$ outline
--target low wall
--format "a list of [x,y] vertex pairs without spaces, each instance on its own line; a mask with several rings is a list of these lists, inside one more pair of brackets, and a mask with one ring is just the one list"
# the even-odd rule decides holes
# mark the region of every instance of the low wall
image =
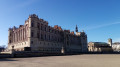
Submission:
[[14,57],[33,57],[46,56],[52,56],[63,55],[60,53],[49,53],[36,51],[32,52],[34,51],[24,51],[20,52],[14,52]]
[[120,54],[120,52],[87,52],[73,53],[69,53],[65,54],[59,53],[49,53],[45,52],[33,51],[35,52],[31,51],[20,51],[18,52],[12,52],[11,54],[5,53],[7,54],[3,53],[5,54],[0,54],[0,58],[8,58],[21,57],[34,57],[47,56],[57,56],[70,55],[74,55],[87,54]]
[[120,54],[120,52],[82,52],[79,54]]
[[10,54],[0,54],[0,58],[11,58],[13,56]]

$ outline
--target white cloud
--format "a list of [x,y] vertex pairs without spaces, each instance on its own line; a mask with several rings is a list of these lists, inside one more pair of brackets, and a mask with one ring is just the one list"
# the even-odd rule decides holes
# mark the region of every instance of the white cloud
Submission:
[[114,23],[104,24],[96,26],[89,26],[83,29],[88,30],[96,29],[109,26],[117,24],[120,24],[120,22],[116,22]]
[[120,42],[120,38],[115,38],[117,39],[113,39],[113,42]]

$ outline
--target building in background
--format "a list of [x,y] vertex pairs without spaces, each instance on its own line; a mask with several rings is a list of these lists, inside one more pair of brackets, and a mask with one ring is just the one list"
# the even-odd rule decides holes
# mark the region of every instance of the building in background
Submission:
[[112,47],[113,51],[118,52],[120,52],[120,42],[114,42],[116,43],[112,43]]
[[3,45],[1,46],[0,47],[0,52],[4,51],[6,48],[6,47],[7,46]]
[[24,25],[20,25],[19,28],[18,28],[14,26],[13,28],[9,28],[8,45],[8,50],[14,49],[16,51],[37,51],[53,53],[71,53],[86,52],[87,50],[87,36],[85,32],[84,31],[80,32],[78,32],[78,28],[76,25],[76,33],[75,35],[74,31],[67,30],[63,30],[60,26],[56,25],[53,27],[49,26],[47,21],[43,20],[44,19],[39,19],[37,15],[33,14],[29,16],[28,20],[26,20]]
[[112,46],[112,39],[110,38],[109,37],[108,42],[109,46],[113,47]]
[[89,42],[88,45],[88,51],[91,52],[112,52],[113,51],[112,48],[112,39],[108,39],[108,43],[102,42]]

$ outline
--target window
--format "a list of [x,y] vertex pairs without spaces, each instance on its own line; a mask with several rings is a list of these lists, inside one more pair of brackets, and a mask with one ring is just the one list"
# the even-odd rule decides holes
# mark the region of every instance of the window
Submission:
[[39,33],[37,33],[37,38],[39,38]]
[[8,42],[11,43],[11,40]]
[[32,20],[31,23],[31,27],[34,27],[34,20]]
[[42,24],[41,26],[41,31],[42,29]]
[[38,22],[37,26],[39,30],[40,27],[40,24]]
[[32,31],[31,33],[31,37],[34,37],[34,33]]
[[49,36],[49,41],[50,39],[50,34]]
[[32,27],[34,27],[34,23],[32,21],[31,26]]
[[50,33],[50,28],[49,31]]
[[54,39],[52,35],[52,37],[52,42]]
[[41,33],[41,39],[43,39],[43,35]]
[[11,37],[11,32],[10,35]]
[[46,39],[46,33],[45,35],[45,41]]
[[54,30],[50,31],[53,33],[54,33]]
[[46,25],[45,27],[45,32],[46,30]]
[[31,41],[31,44],[33,44],[33,41]]
[[55,33],[56,35],[56,30]]

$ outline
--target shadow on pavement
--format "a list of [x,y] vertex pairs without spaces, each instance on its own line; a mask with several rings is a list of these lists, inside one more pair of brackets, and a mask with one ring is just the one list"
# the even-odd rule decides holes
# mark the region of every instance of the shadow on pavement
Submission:
[[18,60],[14,60],[9,58],[0,58],[0,61],[16,61]]

